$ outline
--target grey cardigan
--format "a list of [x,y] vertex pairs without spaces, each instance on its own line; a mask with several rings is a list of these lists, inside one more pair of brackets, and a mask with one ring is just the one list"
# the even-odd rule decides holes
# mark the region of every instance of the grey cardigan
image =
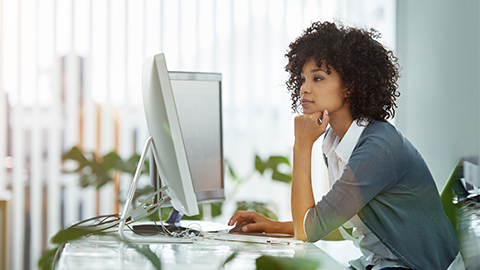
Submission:
[[312,208],[308,212],[305,218],[305,231],[309,242],[315,242],[326,236],[357,214],[368,228],[401,260],[412,269],[447,269],[459,251],[459,242],[456,234],[442,207],[439,194],[430,171],[420,154],[410,142],[390,123],[372,120],[362,133],[340,178],[334,184],[329,192]]

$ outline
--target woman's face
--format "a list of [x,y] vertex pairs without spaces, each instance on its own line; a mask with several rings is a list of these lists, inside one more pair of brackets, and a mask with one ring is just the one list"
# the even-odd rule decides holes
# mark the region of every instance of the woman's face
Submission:
[[349,113],[350,109],[349,103],[346,100],[346,90],[342,83],[339,75],[334,68],[330,66],[330,74],[327,73],[326,61],[322,61],[322,68],[317,67],[315,59],[311,58],[304,64],[301,75],[303,80],[303,83],[301,89],[301,99],[304,114],[311,114],[320,111],[328,110],[330,116],[334,116],[336,113],[341,111]]

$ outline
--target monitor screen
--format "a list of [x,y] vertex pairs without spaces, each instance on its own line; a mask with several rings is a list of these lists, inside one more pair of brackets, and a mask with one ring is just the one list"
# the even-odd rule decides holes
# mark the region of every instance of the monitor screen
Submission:
[[[197,200],[198,203],[203,203],[221,201],[225,200],[224,185],[224,179],[222,117],[222,106],[221,83],[222,77],[220,73],[182,72],[170,71],[169,76],[175,102],[179,119],[190,171]],[[151,166],[150,176],[153,184],[157,187],[158,175],[157,177],[156,166]],[[164,206],[170,206],[168,203]]]
[[224,192],[224,184],[222,134],[222,109],[221,82],[222,78],[221,74],[217,73],[181,72],[169,72],[169,74],[185,145],[187,156],[196,196],[199,203],[222,201],[225,199]]

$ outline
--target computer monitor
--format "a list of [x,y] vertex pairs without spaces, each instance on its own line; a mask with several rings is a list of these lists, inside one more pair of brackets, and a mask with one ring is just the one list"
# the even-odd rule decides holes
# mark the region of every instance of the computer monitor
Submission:
[[[194,188],[198,203],[222,201],[225,199],[224,192],[224,185],[222,131],[222,98],[221,93],[222,77],[220,73],[185,72],[168,71],[181,128]],[[154,184],[158,182],[158,173],[155,166],[151,166],[150,176]]]
[[184,214],[190,216],[199,214],[198,203],[219,201],[224,200],[223,163],[221,104],[221,74],[217,73],[182,72],[168,72],[164,54],[159,54],[144,60],[143,66],[143,99],[148,131],[150,135],[142,154],[127,197],[119,228],[120,235],[125,239],[134,240],[126,236],[123,231],[128,216],[142,218],[145,214],[143,209],[130,211],[133,197],[141,170],[146,157],[150,150],[150,177],[155,185],[155,191],[159,191],[161,186],[166,187],[166,194],[174,208],[174,218],[167,221],[173,223],[179,220]]
[[177,111],[168,73],[164,54],[158,54],[144,60],[142,74],[143,99],[147,128],[150,135],[142,154],[128,194],[125,206],[122,214],[125,215],[129,212],[135,190],[137,185],[140,172],[149,150],[153,153],[153,158],[156,162],[155,165],[162,182],[167,188],[165,192],[170,198],[171,202],[175,209],[186,215],[196,215],[199,213],[196,196],[194,192],[192,179],[178,116]]
[[[221,73],[188,72],[183,72],[169,71],[169,77],[172,88],[183,137],[194,188],[198,203],[203,203],[221,201],[225,200],[224,185],[222,130],[222,98],[221,94],[222,78]],[[156,190],[159,185],[158,178],[158,172],[154,164],[150,168],[150,178]],[[182,218],[182,214],[174,210],[166,223],[176,223]],[[168,203],[163,206],[170,206]],[[150,163],[155,164],[154,160]]]

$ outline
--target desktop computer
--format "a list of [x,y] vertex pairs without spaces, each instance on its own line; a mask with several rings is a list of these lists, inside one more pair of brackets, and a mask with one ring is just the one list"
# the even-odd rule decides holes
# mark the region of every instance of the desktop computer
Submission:
[[[148,131],[150,136],[147,141],[129,191],[119,226],[119,233],[125,240],[146,242],[150,239],[135,239],[125,234],[124,227],[127,223],[140,219],[149,214],[152,207],[147,208],[143,205],[131,210],[133,196],[144,161],[150,150],[150,177],[155,186],[156,198],[151,204],[161,206],[170,205],[174,208],[171,218],[166,222],[173,223],[178,222],[184,214],[190,216],[199,214],[198,203],[224,200],[223,165],[221,95],[221,73],[175,72],[168,71],[164,54],[158,54],[144,60],[142,74],[143,100]],[[152,237],[153,242],[162,241]]]
[[[222,201],[225,199],[224,184],[222,113],[222,75],[218,73],[188,72],[182,72],[168,71],[182,134],[196,197],[198,203],[206,203]],[[155,189],[163,185],[159,176],[155,159],[150,160],[150,179]],[[174,208],[167,223],[174,223],[179,222],[183,214]],[[167,203],[163,206],[172,206]]]

